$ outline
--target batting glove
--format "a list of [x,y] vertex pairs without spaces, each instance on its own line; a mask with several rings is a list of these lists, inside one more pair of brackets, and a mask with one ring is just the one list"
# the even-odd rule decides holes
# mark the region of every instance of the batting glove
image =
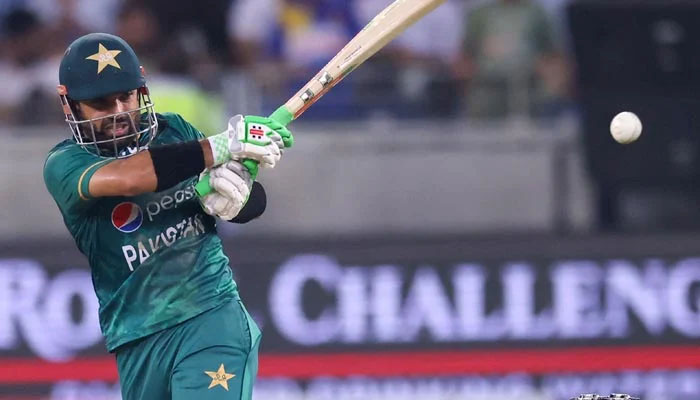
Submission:
[[212,192],[200,198],[200,202],[205,212],[210,215],[218,217],[225,220],[230,220],[237,216],[247,201],[251,190],[253,181],[246,167],[238,161],[231,161],[210,170],[210,184],[213,190]]

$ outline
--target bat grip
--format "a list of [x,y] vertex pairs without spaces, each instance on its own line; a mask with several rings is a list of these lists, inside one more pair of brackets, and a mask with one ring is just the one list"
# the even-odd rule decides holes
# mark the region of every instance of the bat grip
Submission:
[[210,174],[205,172],[195,186],[195,191],[198,195],[199,197],[203,197],[208,194],[212,192],[212,189],[210,185]]
[[[284,126],[288,125],[294,118],[294,116],[283,104],[268,117],[273,120],[274,120]],[[195,186],[195,190],[199,197],[203,197],[212,192],[213,190],[210,184],[210,178],[209,173],[205,173]],[[250,171],[254,180],[258,169],[258,163],[254,160],[248,159],[243,161],[244,166]]]
[[294,115],[288,110],[286,106],[281,106],[270,115],[269,118],[279,123],[284,126],[286,126],[294,119]]

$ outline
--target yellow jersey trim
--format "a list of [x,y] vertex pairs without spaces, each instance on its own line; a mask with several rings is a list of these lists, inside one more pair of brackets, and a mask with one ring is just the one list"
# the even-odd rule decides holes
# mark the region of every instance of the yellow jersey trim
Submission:
[[84,170],[84,171],[81,175],[78,182],[78,193],[81,199],[84,200],[89,200],[89,198],[83,194],[82,189],[82,184],[83,180],[88,172],[95,167],[108,161],[110,160],[103,160],[93,164]]

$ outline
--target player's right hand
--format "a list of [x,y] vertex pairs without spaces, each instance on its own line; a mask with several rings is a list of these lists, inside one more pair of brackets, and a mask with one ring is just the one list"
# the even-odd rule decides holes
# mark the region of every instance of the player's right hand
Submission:
[[200,198],[200,202],[205,212],[210,215],[218,217],[225,220],[230,220],[236,217],[244,206],[249,196],[253,181],[246,167],[241,163],[237,161],[231,161],[214,168],[209,171],[209,181],[213,191],[206,195]]

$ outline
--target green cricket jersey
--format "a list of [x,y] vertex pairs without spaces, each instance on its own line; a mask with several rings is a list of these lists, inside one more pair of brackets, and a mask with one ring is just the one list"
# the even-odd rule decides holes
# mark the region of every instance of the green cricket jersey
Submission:
[[[72,140],[66,140],[51,149],[44,167],[44,177],[46,185],[61,211],[65,224],[81,252],[87,256],[92,272],[93,285],[99,300],[99,317],[108,350],[112,351],[121,345],[172,326],[237,297],[238,292],[220,240],[216,234],[215,219],[203,212],[194,191],[195,178],[184,181],[172,188],[156,193],[148,193],[132,197],[90,197],[87,184],[98,168],[112,161],[89,153]],[[204,136],[177,114],[159,114],[159,132],[151,144],[156,145],[200,139]]]

